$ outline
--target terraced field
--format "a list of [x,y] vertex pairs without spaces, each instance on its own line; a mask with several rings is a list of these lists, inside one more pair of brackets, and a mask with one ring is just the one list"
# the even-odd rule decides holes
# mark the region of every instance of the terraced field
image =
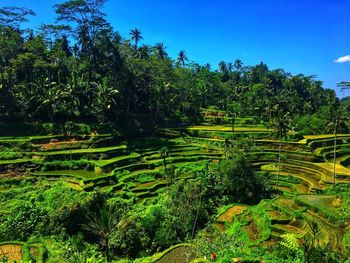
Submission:
[[[224,139],[232,137],[232,130],[230,126],[204,125],[170,129],[160,129],[154,137],[141,138],[123,141],[108,134],[77,136],[70,138],[60,135],[25,137],[0,137],[0,191],[10,191],[25,187],[29,189],[41,180],[53,181],[62,180],[78,191],[93,191],[97,188],[103,191],[109,191],[122,195],[132,196],[136,204],[144,204],[162,192],[172,180],[183,180],[195,176],[196,172],[203,170],[207,163],[216,162],[224,158]],[[277,188],[278,196],[271,200],[265,200],[255,207],[233,205],[218,217],[214,224],[219,231],[223,231],[237,219],[254,244],[269,242],[270,246],[279,240],[284,233],[294,233],[301,241],[310,232],[309,225],[316,221],[320,230],[316,241],[323,247],[328,247],[345,254],[344,234],[349,231],[349,218],[344,218],[343,196],[324,194],[327,190],[332,188],[333,178],[333,145],[334,139],[332,135],[306,136],[300,141],[282,143],[280,172],[277,165],[279,141],[269,139],[270,130],[261,125],[251,124],[235,128],[235,136],[248,136],[254,138],[257,146],[255,152],[250,154],[253,164],[257,171],[268,174],[271,185],[275,187],[279,175]],[[350,183],[350,135],[338,135],[335,184],[340,185]],[[171,167],[172,175],[166,173],[164,167]],[[261,228],[262,224],[269,228]]]
[[[82,138],[69,139],[62,136],[47,136],[31,138],[8,138],[4,137],[0,139],[0,146],[7,150],[9,145],[21,151],[1,152],[0,163],[1,190],[9,190],[20,187],[27,187],[34,184],[40,179],[52,181],[64,179],[70,186],[78,190],[91,191],[97,187],[106,191],[111,191],[122,194],[133,194],[138,202],[143,202],[143,199],[153,197],[169,184],[164,173],[164,165],[176,167],[176,179],[188,178],[193,175],[195,171],[203,169],[205,163],[221,159],[223,153],[219,148],[204,144],[190,143],[184,138],[141,138],[124,142],[118,141],[108,135],[86,136]],[[159,152],[162,147],[166,147],[167,156],[165,162]],[[21,145],[24,140],[27,146]]]
[[[258,151],[252,155],[253,163],[257,171],[268,172],[271,184],[274,188],[279,174],[279,180],[277,188],[280,193],[274,200],[265,200],[255,207],[242,207],[234,205],[225,212],[219,215],[214,225],[219,231],[223,231],[238,220],[241,224],[242,229],[247,233],[253,243],[272,244],[280,239],[283,234],[292,233],[303,242],[304,238],[312,233],[309,226],[315,222],[319,229],[315,243],[324,248],[329,248],[342,254],[346,253],[344,236],[350,229],[350,221],[348,214],[344,214],[343,199],[349,199],[348,197],[335,194],[323,194],[333,188],[334,165],[333,161],[334,151],[334,136],[328,135],[308,136],[297,142],[282,142],[280,173],[278,173],[278,141],[259,139],[254,141],[260,146]],[[350,169],[347,168],[349,157],[347,153],[350,135],[338,136],[335,169],[335,184],[340,186],[350,184]],[[257,208],[267,212],[267,216],[256,212]],[[263,217],[266,222],[257,225],[256,220],[261,220]],[[265,225],[270,226],[268,230],[258,228]]]

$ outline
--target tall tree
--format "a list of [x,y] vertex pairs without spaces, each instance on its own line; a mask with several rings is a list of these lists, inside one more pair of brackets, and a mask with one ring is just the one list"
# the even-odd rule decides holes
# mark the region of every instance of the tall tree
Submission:
[[281,153],[282,143],[283,139],[287,136],[291,121],[290,112],[291,107],[290,107],[288,99],[288,92],[285,90],[280,90],[275,97],[271,99],[270,109],[271,113],[270,115],[273,126],[273,132],[279,141],[278,162],[278,170],[276,184],[276,189],[278,186],[281,167]]
[[177,63],[182,64],[184,67],[185,65],[185,61],[189,60],[188,59],[185,51],[183,50],[181,50],[178,54]]
[[[344,112],[340,106],[339,100],[335,100],[333,107],[330,108],[330,118],[327,124],[326,129],[328,133],[334,134],[333,153],[333,185],[335,185],[336,177],[336,169],[337,149],[337,139],[339,130],[342,129],[347,126],[348,120],[348,119],[345,112]],[[347,130],[344,131],[348,132]]]
[[54,5],[55,11],[58,16],[57,18],[57,22],[64,21],[75,25],[73,32],[75,37],[79,42],[82,53],[85,54],[91,58],[91,56],[95,56],[94,51],[94,47],[96,39],[98,35],[101,31],[110,30],[111,28],[109,24],[105,18],[106,14],[102,12],[102,8],[107,0],[70,0],[68,1]]
[[336,175],[336,161],[337,143],[337,133],[339,121],[339,117],[338,113],[335,113],[334,115],[334,119],[330,122],[328,123],[327,128],[327,129],[329,132],[334,134],[333,153],[333,186],[335,185]]
[[238,115],[241,110],[241,105],[240,101],[242,96],[242,91],[246,88],[242,86],[235,86],[237,87],[233,87],[231,92],[229,95],[226,99],[225,106],[227,114],[229,115],[231,119],[231,123],[232,135],[234,134],[235,130],[235,125],[236,119]]
[[345,91],[346,90],[350,89],[350,81],[343,81],[339,83],[337,83],[337,86],[341,88],[341,90],[343,93],[344,95]]
[[129,34],[131,36],[131,40],[133,40],[135,45],[135,49],[139,48],[138,47],[138,44],[143,38],[141,34],[141,31],[139,29],[135,28],[136,29],[132,29]]
[[241,71],[241,70],[243,66],[243,64],[241,60],[240,59],[236,59],[234,63],[234,67],[238,72]]
[[86,214],[87,224],[84,224],[83,227],[86,230],[97,236],[100,240],[100,244],[105,253],[107,261],[111,260],[110,259],[110,241],[111,235],[117,228],[117,226],[121,219],[121,215],[117,214],[114,207],[112,205],[104,203],[101,207],[99,204],[96,208],[88,210]]
[[232,63],[230,61],[227,65],[227,70],[229,74],[231,74],[233,70],[234,67]]
[[227,65],[225,61],[221,61],[220,63],[219,61],[218,67],[219,71],[224,74],[227,74],[228,68],[227,70]]
[[149,57],[151,49],[150,48],[148,45],[142,45],[141,47],[136,50],[135,51],[135,57],[138,58],[143,59],[147,59]]
[[19,28],[21,23],[26,22],[28,21],[27,16],[34,16],[35,14],[32,10],[25,8],[19,7],[10,6],[6,7],[0,8],[0,26],[6,27],[10,27],[15,29]]
[[159,150],[159,154],[162,159],[163,157],[163,161],[164,169],[167,170],[166,161],[167,156],[168,158],[168,153],[169,151],[167,147],[163,147]]
[[165,50],[166,48],[163,43],[158,43],[155,45],[156,53],[157,51],[157,55],[160,59],[164,59],[167,58],[168,55],[166,51]]
[[229,70],[228,68],[228,64],[226,62],[222,61],[220,63],[219,61],[218,68],[219,70],[222,74],[222,81],[225,82],[229,80],[230,78]]
[[275,114],[273,121],[274,127],[274,132],[279,141],[278,156],[278,167],[276,184],[276,188],[278,187],[281,168],[281,158],[282,142],[288,133],[288,128],[289,130],[291,120],[290,115],[290,114],[291,113],[287,112],[280,111]]
[[53,42],[58,40],[59,39],[66,39],[68,44],[68,42],[67,35],[71,32],[72,28],[70,26],[64,25],[58,25],[46,24],[42,24],[40,27],[40,34],[43,34],[45,39],[50,42]]
[[204,66],[205,69],[209,71],[211,71],[211,67],[210,63],[206,63]]

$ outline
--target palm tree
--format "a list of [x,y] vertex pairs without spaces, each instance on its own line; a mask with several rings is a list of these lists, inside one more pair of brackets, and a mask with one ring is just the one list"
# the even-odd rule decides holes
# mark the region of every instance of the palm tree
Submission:
[[228,73],[227,72],[227,67],[226,62],[222,61],[220,63],[219,61],[218,67],[220,72],[224,74]]
[[240,101],[239,103],[237,99],[234,101],[228,102],[226,105],[226,110],[228,114],[231,118],[231,124],[232,134],[234,134],[235,130],[235,125],[236,119],[238,115],[238,114],[241,110],[241,106]]
[[242,61],[240,59],[236,59],[234,63],[234,67],[238,72],[242,69],[243,65]]
[[346,124],[348,120],[346,116],[346,114],[343,114],[339,105],[335,105],[332,114],[333,119],[330,120],[326,126],[327,132],[332,133],[334,134],[333,161],[333,186],[335,185],[336,173],[336,161],[337,155],[336,157],[337,151],[337,138],[338,128],[341,127],[346,126]]
[[227,65],[227,69],[229,74],[231,74],[233,71],[233,67],[234,67],[232,63],[230,61]]
[[102,207],[98,206],[96,210],[92,210],[87,214],[88,224],[82,226],[84,229],[94,234],[100,238],[101,244],[103,248],[104,246],[105,251],[105,255],[108,262],[109,258],[110,243],[109,245],[110,236],[116,227],[118,223],[118,218],[117,214],[113,211],[112,207],[108,205],[103,205]]
[[288,97],[289,93],[284,90],[277,92],[275,97],[271,98],[269,105],[270,110],[269,111],[270,118],[272,118],[273,126],[274,127],[273,132],[279,140],[278,163],[278,169],[276,185],[276,189],[277,189],[279,181],[280,170],[281,166],[281,155],[282,141],[284,137],[288,134],[288,130],[290,126],[291,119],[290,114],[290,107],[288,101]]
[[337,130],[339,122],[339,120],[338,116],[335,116],[334,123],[334,147],[333,164],[333,186],[335,185],[336,171],[336,159],[337,143]]
[[74,127],[74,123],[71,121],[69,121],[64,124],[64,126],[65,132],[68,137],[69,137],[69,146],[70,158],[70,162],[72,159],[72,138],[71,138],[73,131]]
[[163,157],[163,162],[164,168],[166,171],[167,166],[166,168],[166,159],[168,156],[168,151],[169,151],[167,147],[163,147],[159,150],[159,154],[162,159]]
[[143,38],[141,35],[141,31],[139,29],[135,28],[136,29],[132,29],[129,34],[131,35],[131,40],[133,40],[135,44],[135,47],[137,50],[138,44]]
[[287,135],[290,124],[289,125],[291,118],[290,120],[289,112],[285,112],[279,111],[274,118],[274,132],[279,140],[278,160],[278,168],[276,184],[276,189],[277,189],[279,181],[280,172],[281,168],[281,154],[282,142],[283,138]]
[[204,66],[204,68],[208,70],[209,72],[211,69],[211,65],[208,63],[207,62]]
[[184,67],[185,65],[185,61],[189,60],[188,59],[184,50],[181,50],[178,55],[177,62],[178,63],[183,65]]
[[133,55],[137,58],[143,59],[147,59],[149,57],[150,49],[148,45],[142,45],[140,48],[135,51],[135,55]]
[[232,134],[234,134],[235,130],[235,123],[238,113],[241,109],[241,105],[239,101],[240,101],[242,92],[240,91],[244,90],[244,87],[238,86],[236,86],[232,91],[232,92],[226,99],[226,110],[227,114],[231,117],[231,122]]
[[155,46],[156,51],[159,58],[161,59],[165,59],[168,55],[166,51],[165,50],[166,48],[163,43],[157,43]]

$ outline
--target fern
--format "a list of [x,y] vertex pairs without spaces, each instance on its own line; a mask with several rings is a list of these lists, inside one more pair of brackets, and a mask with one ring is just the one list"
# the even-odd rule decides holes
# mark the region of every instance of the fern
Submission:
[[288,233],[281,235],[282,239],[279,243],[284,247],[288,249],[296,252],[296,251],[300,250],[300,249],[296,235],[292,233]]
[[279,243],[279,244],[296,254],[297,258],[302,259],[304,254],[298,242],[297,236],[295,234],[291,233],[287,233],[282,235],[281,236],[282,240]]

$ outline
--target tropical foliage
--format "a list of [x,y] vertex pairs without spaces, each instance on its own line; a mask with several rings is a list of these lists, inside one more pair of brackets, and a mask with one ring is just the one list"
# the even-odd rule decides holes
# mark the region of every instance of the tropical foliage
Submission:
[[[344,262],[349,258],[350,170],[349,99],[339,100],[333,90],[323,88],[323,83],[313,76],[293,75],[281,69],[270,69],[264,62],[250,66],[237,59],[230,62],[221,61],[217,66],[193,62],[185,50],[180,50],[176,58],[169,57],[165,43],[147,44],[147,36],[138,28],[131,29],[128,35],[122,36],[112,27],[103,11],[106,0],[66,0],[53,6],[56,16],[52,24],[43,24],[38,30],[24,28],[25,23],[34,12],[25,8],[11,7],[0,8],[0,202],[0,261],[15,260],[29,262],[171,262],[175,259],[185,263],[193,259],[197,262],[312,262]],[[338,84],[345,90],[350,87],[347,81]]]

